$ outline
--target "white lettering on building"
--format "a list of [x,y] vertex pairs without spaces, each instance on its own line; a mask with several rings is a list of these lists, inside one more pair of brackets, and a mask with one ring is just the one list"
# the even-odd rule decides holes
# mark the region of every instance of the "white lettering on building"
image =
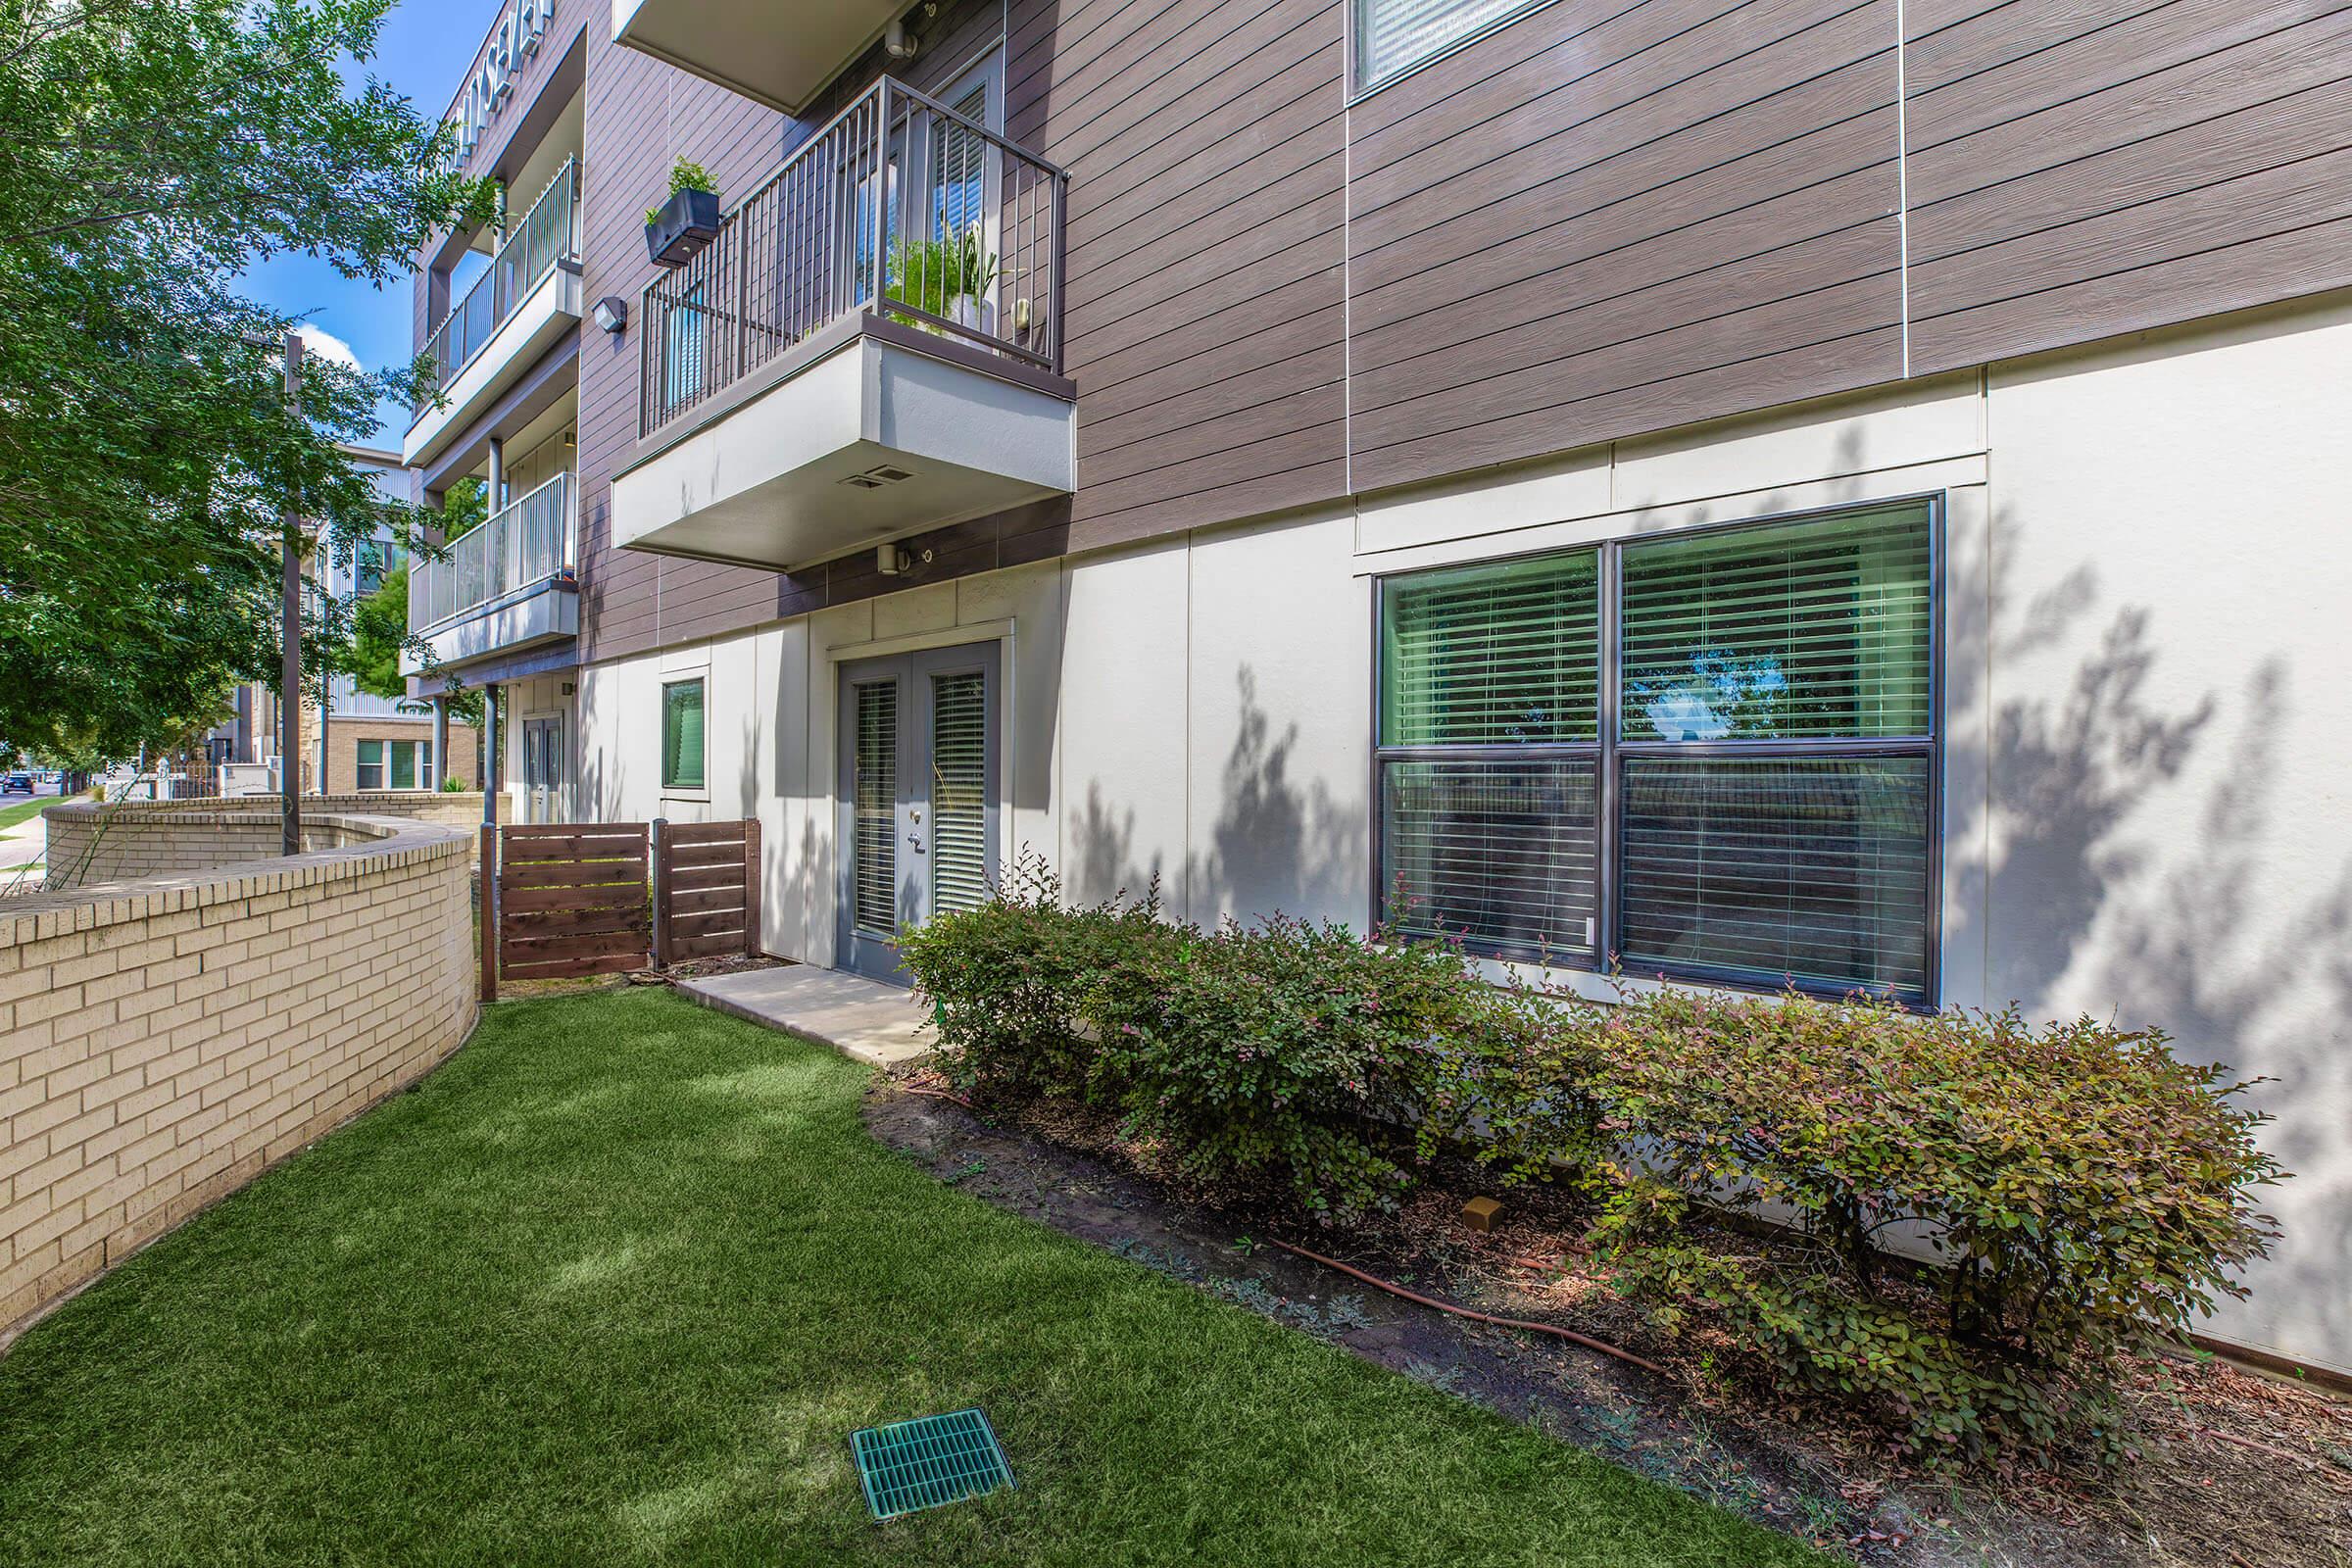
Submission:
[[466,87],[455,120],[458,133],[456,155],[461,161],[472,154],[494,118],[514,95],[514,77],[539,48],[554,12],[555,0],[517,0],[501,16],[491,34],[480,64]]

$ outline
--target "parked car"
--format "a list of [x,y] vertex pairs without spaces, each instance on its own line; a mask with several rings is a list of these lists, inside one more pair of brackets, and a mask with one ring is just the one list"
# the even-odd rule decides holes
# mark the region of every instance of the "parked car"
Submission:
[[0,781],[0,794],[22,793],[29,796],[35,793],[34,775],[27,771],[19,770],[8,772]]

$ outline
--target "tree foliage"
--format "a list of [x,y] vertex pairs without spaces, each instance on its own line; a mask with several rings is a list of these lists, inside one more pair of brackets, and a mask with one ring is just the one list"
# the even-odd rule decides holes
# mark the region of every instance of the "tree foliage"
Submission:
[[[323,258],[347,275],[389,282],[434,227],[478,220],[482,189],[449,172],[447,134],[377,80],[347,89],[336,63],[369,58],[387,0],[0,0],[0,316],[10,327],[0,338],[0,737],[90,760],[172,741],[212,715],[227,683],[275,673],[282,512],[297,497],[306,543],[339,561],[389,519],[405,535],[412,523],[333,443],[370,434],[378,397],[415,394],[412,372],[368,374],[310,358],[299,410],[286,406],[276,344],[292,322],[237,293],[237,276],[258,261],[293,249]],[[346,639],[342,606],[318,605],[305,638],[327,651]]]

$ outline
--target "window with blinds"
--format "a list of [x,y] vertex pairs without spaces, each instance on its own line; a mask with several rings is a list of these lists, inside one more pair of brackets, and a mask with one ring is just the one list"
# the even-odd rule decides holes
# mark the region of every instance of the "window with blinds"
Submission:
[[1389,578],[1381,591],[1379,847],[1386,922],[1409,934],[1454,938],[1492,956],[1595,962],[1615,954],[1631,970],[1835,992],[1863,987],[1920,1003],[1934,995],[1936,864],[1935,514],[1925,502],[1622,542],[1563,555]]
[[980,670],[935,674],[932,678],[932,864],[931,914],[973,908],[987,899],[989,874],[987,827],[988,765],[986,677]]
[[1548,0],[1354,0],[1355,82],[1357,92],[1370,90],[1536,8]]
[[854,853],[853,875],[854,919],[860,930],[883,935],[895,934],[898,926],[896,864],[899,734],[898,707],[899,687],[897,681],[876,681],[856,687],[853,766]]
[[666,789],[701,789],[706,786],[705,681],[700,678],[666,683],[662,689],[662,784]]

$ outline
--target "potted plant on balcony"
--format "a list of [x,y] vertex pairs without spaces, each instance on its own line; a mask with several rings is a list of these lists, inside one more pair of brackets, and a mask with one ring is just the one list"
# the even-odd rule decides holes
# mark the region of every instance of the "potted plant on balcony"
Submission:
[[[988,329],[989,295],[998,277],[998,257],[985,251],[977,224],[954,234],[906,243],[892,253],[891,276],[886,292],[887,298],[931,316],[976,330]],[[914,317],[893,313],[895,319],[935,331],[939,328]]]
[[716,237],[720,225],[719,195],[706,170],[682,157],[677,159],[670,175],[670,194],[664,203],[646,212],[646,237],[649,259],[657,265],[673,268],[683,264]]

